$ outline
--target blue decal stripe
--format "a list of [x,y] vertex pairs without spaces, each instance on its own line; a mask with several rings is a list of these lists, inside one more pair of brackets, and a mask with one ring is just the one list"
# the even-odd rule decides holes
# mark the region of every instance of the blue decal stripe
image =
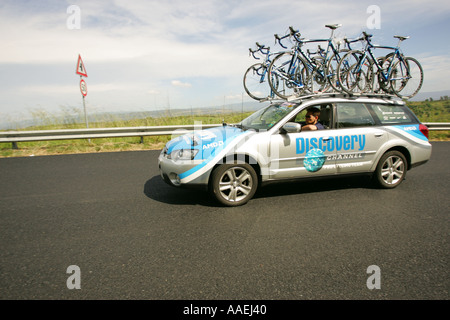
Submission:
[[186,171],[179,175],[180,179],[183,179],[187,177],[196,172],[205,166],[209,161],[207,159],[200,164],[194,167],[187,171]]
[[[426,141],[428,141],[428,140],[425,135],[423,135],[419,128],[419,125],[401,125],[397,126],[393,126],[396,128],[401,130],[405,133],[409,134],[416,138]],[[413,127],[416,129],[412,130],[410,128],[412,128]],[[408,130],[405,128],[409,128]]]
[[179,175],[180,179],[185,179],[195,174],[204,168],[208,165],[214,165],[216,161],[217,161],[225,155],[224,151],[228,152],[228,147],[231,143],[231,142],[235,141],[237,137],[241,136],[247,133],[243,132],[234,135],[228,138],[225,142],[221,149],[217,149],[213,152],[211,154],[207,159],[200,164],[184,172]]

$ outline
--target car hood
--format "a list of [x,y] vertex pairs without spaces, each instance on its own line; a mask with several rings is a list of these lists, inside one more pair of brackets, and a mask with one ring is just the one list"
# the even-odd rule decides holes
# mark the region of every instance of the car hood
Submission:
[[175,150],[184,149],[198,149],[199,151],[193,160],[204,160],[216,155],[226,148],[228,145],[238,137],[245,133],[245,131],[239,128],[230,126],[222,126],[220,127],[216,127],[203,130],[195,130],[173,139],[166,144],[167,152],[169,154]]

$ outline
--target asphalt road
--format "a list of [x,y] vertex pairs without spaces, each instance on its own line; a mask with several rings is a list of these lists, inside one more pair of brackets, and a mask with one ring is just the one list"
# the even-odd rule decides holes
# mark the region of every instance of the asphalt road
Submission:
[[[302,300],[319,299],[449,299],[449,238],[450,142],[434,142],[432,158],[427,164],[408,172],[406,181],[394,190],[373,189],[366,178],[348,178],[310,183],[303,182],[272,185],[261,189],[247,205],[235,208],[220,207],[204,193],[192,190],[178,190],[167,185],[160,179],[157,167],[158,151],[145,151],[0,159],[0,299],[189,299]],[[67,272],[68,266],[78,266],[80,273]],[[367,285],[368,279],[380,287],[370,290]],[[80,289],[68,289],[67,280],[73,285],[80,284]],[[372,265],[379,267],[379,273],[367,272]]]

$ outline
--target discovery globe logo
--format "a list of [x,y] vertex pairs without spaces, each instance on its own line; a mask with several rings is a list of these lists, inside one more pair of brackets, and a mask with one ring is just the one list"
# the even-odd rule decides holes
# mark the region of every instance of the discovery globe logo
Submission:
[[307,171],[312,172],[316,172],[320,170],[323,166],[325,162],[326,158],[323,151],[320,149],[314,148],[316,149],[311,149],[306,155],[303,163]]

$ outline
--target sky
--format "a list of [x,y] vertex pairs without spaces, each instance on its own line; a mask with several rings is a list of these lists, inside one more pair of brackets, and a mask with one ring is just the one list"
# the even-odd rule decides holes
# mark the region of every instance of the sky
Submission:
[[443,0],[360,0],[351,1],[317,0],[313,1],[293,0],[157,0],[98,0],[94,1],[30,0],[0,0],[0,118],[12,120],[25,117],[34,112],[58,113],[64,110],[83,110],[83,100],[80,91],[80,76],[76,74],[77,58],[81,56],[88,76],[83,78],[86,83],[88,92],[84,100],[88,112],[117,112],[150,111],[171,108],[200,108],[225,105],[251,100],[245,93],[242,82],[244,72],[255,60],[249,56],[248,48],[255,48],[255,42],[269,45],[273,50],[281,48],[274,43],[274,34],[284,34],[291,25],[308,38],[325,38],[331,35],[325,24],[343,24],[335,33],[336,38],[357,37],[363,30],[373,34],[373,43],[396,46],[397,42],[393,35],[411,36],[400,45],[405,55],[415,57],[423,66],[425,78],[421,92],[450,90],[450,45],[448,32],[450,28],[450,2]]

